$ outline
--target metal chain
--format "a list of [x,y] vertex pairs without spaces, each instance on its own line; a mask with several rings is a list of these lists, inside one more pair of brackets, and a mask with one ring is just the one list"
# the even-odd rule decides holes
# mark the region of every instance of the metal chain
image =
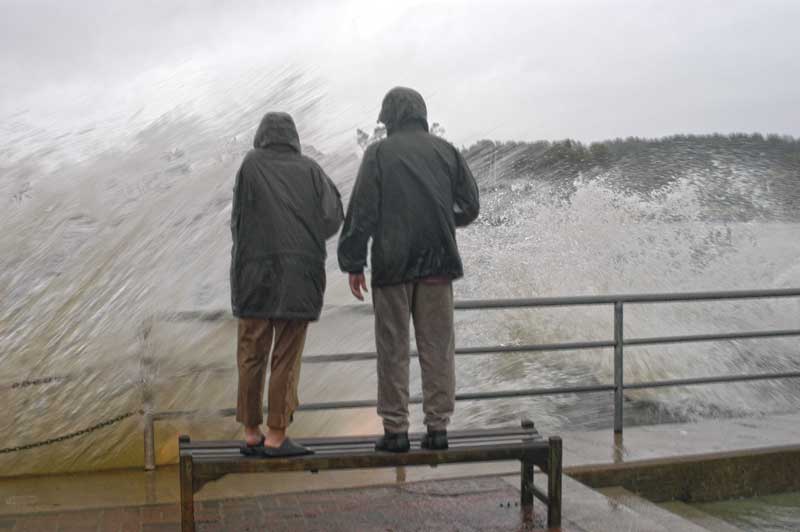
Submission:
[[[76,375],[74,374],[68,374],[62,375],[44,377],[5,384],[0,384],[0,390],[12,390],[36,386],[70,381],[74,379]],[[138,378],[126,380],[124,384],[136,383],[140,383],[142,379]]]
[[72,377],[69,375],[65,375],[61,376],[57,376],[45,377],[36,379],[26,380],[3,385],[0,389],[6,388],[9,389],[15,389],[39,385],[42,385],[51,383],[70,379]]
[[137,414],[141,414],[141,411],[128,412],[79,431],[34,443],[0,449],[0,455],[36,448],[64,441],[70,439],[93,432],[116,423]]

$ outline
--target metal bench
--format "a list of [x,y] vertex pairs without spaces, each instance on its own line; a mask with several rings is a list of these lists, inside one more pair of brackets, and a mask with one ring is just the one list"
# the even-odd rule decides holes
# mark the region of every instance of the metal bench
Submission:
[[[374,452],[373,445],[378,436],[298,439],[299,443],[314,450],[316,454],[289,458],[263,458],[245,457],[238,452],[242,441],[215,441],[193,442],[185,435],[179,436],[181,525],[184,532],[194,531],[194,494],[207,483],[233,473],[255,473],[297,471],[308,471],[315,473],[321,470],[391,467],[422,465],[435,466],[441,464],[517,460],[521,461],[521,507],[525,519],[532,519],[534,495],[546,504],[548,527],[560,527],[561,509],[562,443],[560,437],[541,438],[531,421],[524,421],[521,427],[449,432],[449,450],[435,451],[421,449],[418,445],[423,434],[411,434],[412,450],[406,453]],[[533,484],[534,465],[548,475],[548,487],[546,495]]]

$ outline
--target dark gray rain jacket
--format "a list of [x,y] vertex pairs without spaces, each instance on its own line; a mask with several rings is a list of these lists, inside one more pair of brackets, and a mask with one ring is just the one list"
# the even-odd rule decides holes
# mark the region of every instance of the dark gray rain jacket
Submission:
[[384,99],[379,119],[387,127],[387,138],[368,147],[364,154],[352,194],[338,246],[338,261],[343,272],[360,273],[366,265],[368,240],[372,238],[371,256],[372,266],[371,283],[376,286],[392,285],[429,277],[460,278],[464,273],[456,241],[455,228],[470,224],[479,215],[479,194],[473,175],[458,150],[445,140],[430,134],[428,129],[426,105],[420,94],[411,89],[399,87],[391,90]]
[[326,250],[325,241],[338,231],[343,217],[340,196],[336,187],[317,163],[301,154],[298,134],[291,116],[285,113],[267,113],[263,119],[255,136],[254,147],[245,157],[236,178],[231,219],[232,238],[231,289],[233,315],[238,317],[272,319],[317,320],[321,311],[326,281],[325,268]]

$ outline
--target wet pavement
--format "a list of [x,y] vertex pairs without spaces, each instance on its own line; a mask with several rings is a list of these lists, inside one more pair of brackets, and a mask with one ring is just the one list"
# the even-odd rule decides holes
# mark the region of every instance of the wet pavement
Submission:
[[[271,530],[524,530],[518,507],[519,464],[495,463],[416,468],[302,473],[231,475],[204,487],[196,496],[201,509],[197,515],[205,530],[222,530],[241,529],[262,530],[269,521]],[[177,530],[177,468],[161,466],[156,472],[130,471],[95,472],[90,474],[6,479],[0,480],[0,530]],[[717,452],[800,444],[800,414],[752,418],[709,421],[700,423],[626,428],[624,438],[615,438],[612,431],[562,433],[566,471],[572,466],[607,464]],[[606,496],[565,477],[563,512],[566,530],[674,530],[674,526],[659,522],[661,515],[633,496]],[[542,518],[543,506],[537,502],[537,518]],[[536,474],[537,484],[545,480],[545,475]],[[275,522],[286,523],[287,528],[276,528]],[[426,516],[416,521],[417,514]]]
[[[295,494],[285,494],[201,502],[195,511],[198,532],[262,530],[279,531],[410,531],[433,530],[442,531],[535,530],[543,516],[537,515],[531,525],[523,524],[518,505],[519,492],[497,476],[469,479],[416,483],[343,490],[328,490]],[[148,531],[178,531],[180,518],[177,504],[161,504],[149,506],[9,517],[0,523],[0,530],[26,531],[31,530],[85,530],[109,532]]]
[[[524,521],[519,505],[518,477],[487,476],[354,488],[203,501],[196,505],[196,523],[198,532],[253,531],[400,532],[541,531],[545,530],[546,511],[543,504],[536,501],[532,523]],[[564,490],[564,520],[561,532],[585,532],[618,530],[664,532],[678,530],[692,532],[704,530],[691,523],[657,508],[643,511],[641,505],[608,497],[565,477]],[[91,510],[54,512],[3,517],[0,521],[0,530],[19,531],[166,532],[178,532],[180,518],[177,503]],[[658,516],[659,511],[671,517]]]

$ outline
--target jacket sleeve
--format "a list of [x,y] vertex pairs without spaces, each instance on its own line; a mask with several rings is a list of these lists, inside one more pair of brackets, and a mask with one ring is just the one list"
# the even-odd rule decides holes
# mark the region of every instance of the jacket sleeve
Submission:
[[377,226],[379,202],[379,172],[377,158],[377,152],[378,144],[373,144],[365,151],[351,196],[343,228],[338,245],[338,259],[340,268],[343,272],[354,273],[361,273],[366,265],[368,240],[375,234]]
[[454,148],[456,154],[457,164],[456,179],[454,185],[454,208],[455,222],[457,227],[463,227],[468,225],[474,221],[478,216],[480,211],[479,194],[478,188],[473,175],[461,153]]
[[337,188],[333,182],[320,167],[318,175],[320,205],[322,216],[324,239],[327,240],[336,234],[341,226],[344,217],[342,204],[340,194]]
[[244,165],[242,165],[236,175],[233,196],[230,223],[232,238],[230,277],[231,301],[234,315],[238,314],[237,302],[237,275],[239,268],[238,260],[239,238],[239,234],[242,210],[244,199],[244,192],[243,173]]

